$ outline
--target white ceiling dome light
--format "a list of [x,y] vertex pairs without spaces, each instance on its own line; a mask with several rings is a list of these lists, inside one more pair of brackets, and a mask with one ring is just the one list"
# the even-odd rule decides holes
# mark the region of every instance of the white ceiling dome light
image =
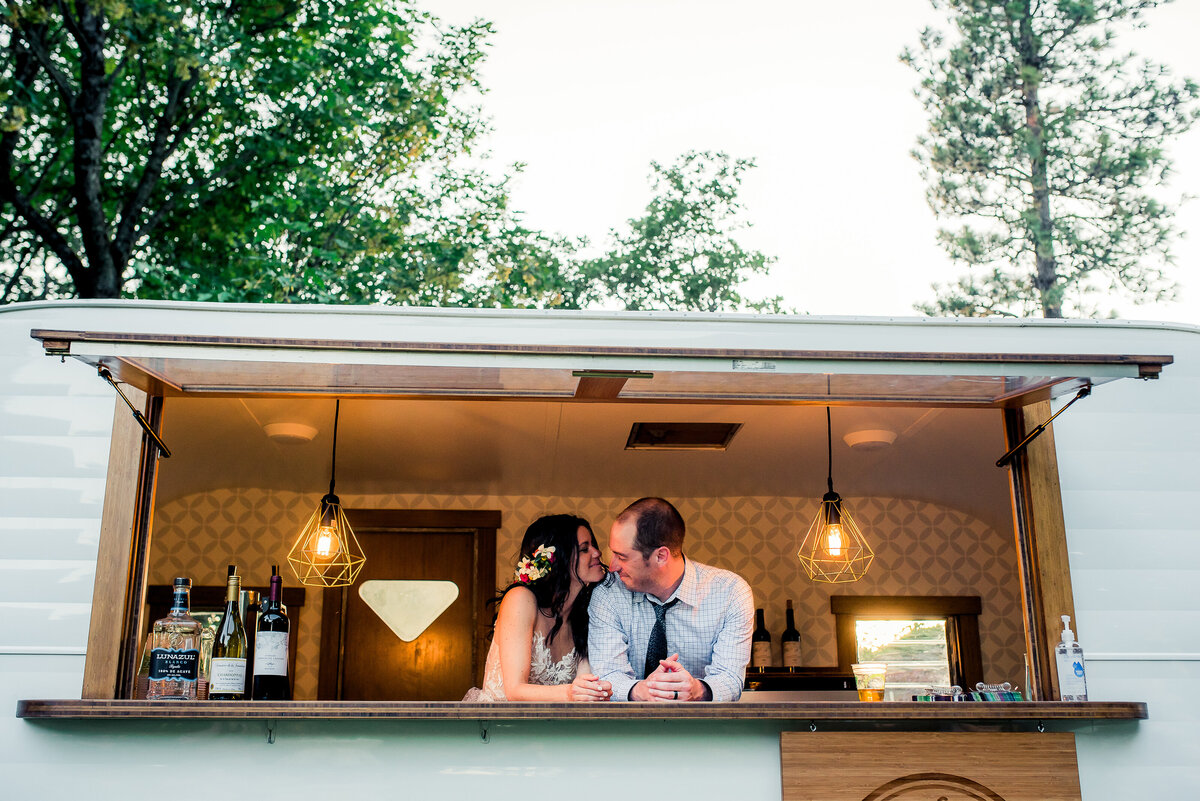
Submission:
[[878,450],[892,445],[897,437],[897,433],[893,430],[882,428],[870,428],[851,431],[842,436],[844,441],[851,448],[862,450]]
[[312,441],[318,432],[316,428],[307,424],[291,422],[276,422],[263,425],[263,430],[272,441],[284,444],[300,444]]

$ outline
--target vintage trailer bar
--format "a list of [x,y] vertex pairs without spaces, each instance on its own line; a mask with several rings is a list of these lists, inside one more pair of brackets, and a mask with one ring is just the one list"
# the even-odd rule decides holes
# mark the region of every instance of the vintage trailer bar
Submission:
[[[1200,782],[1190,685],[1196,678],[1194,509],[1200,492],[1188,469],[1200,449],[1198,328],[1170,324],[1078,321],[883,320],[732,315],[240,306],[161,303],[67,302],[0,309],[6,375],[0,435],[3,444],[0,674],[15,716],[0,728],[5,774],[19,798],[44,794],[43,766],[52,766],[57,786],[107,799],[171,781],[183,761],[213,765],[246,793],[426,792],[505,797],[555,791],[589,799],[641,784],[701,798],[893,797],[934,788],[948,797],[1117,799],[1148,794],[1183,795]],[[870,703],[746,692],[738,704],[464,704],[449,700],[477,677],[491,622],[486,600],[506,580],[515,540],[533,515],[576,510],[593,521],[602,544],[613,513],[641,493],[671,496],[689,522],[689,554],[746,575],[777,634],[784,597],[798,601],[806,665],[832,673],[853,657],[854,620],[906,608],[927,619],[949,598],[953,677],[1021,684],[1026,702]],[[327,481],[333,399],[342,400],[337,486],[364,540],[371,577],[440,577],[443,563],[462,563],[459,634],[441,635],[442,618],[413,652],[362,643],[353,592],[308,589],[296,612],[295,702],[136,701],[137,669],[156,591],[178,574],[215,586],[228,559],[257,576],[282,553]],[[861,582],[836,590],[811,586],[794,559],[795,539],[824,488],[825,407],[831,408],[840,488],[875,539],[879,561]],[[1088,655],[1089,702],[1060,702],[1052,652],[1059,614],[1071,614]],[[638,450],[630,427],[692,422],[733,426],[724,444],[687,451]],[[1083,389],[1093,390],[1002,470],[992,463]],[[165,460],[96,370],[108,370],[174,454]],[[404,540],[425,549],[387,564],[382,544]],[[355,665],[358,651],[389,655],[385,664]],[[263,433],[288,421],[289,442]]]

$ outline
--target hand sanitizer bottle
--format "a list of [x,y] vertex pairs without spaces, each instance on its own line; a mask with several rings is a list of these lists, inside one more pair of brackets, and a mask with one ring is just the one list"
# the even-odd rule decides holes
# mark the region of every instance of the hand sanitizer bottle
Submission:
[[1056,660],[1059,682],[1060,697],[1062,701],[1087,701],[1086,677],[1083,652],[1070,627],[1070,616],[1062,615],[1064,630],[1061,636],[1061,641],[1056,647]]

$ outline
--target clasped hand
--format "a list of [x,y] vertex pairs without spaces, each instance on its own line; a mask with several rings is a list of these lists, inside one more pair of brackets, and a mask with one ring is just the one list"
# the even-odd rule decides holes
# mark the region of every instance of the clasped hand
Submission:
[[643,681],[650,701],[663,702],[703,700],[702,685],[680,664],[678,654],[673,654],[667,659],[661,660],[659,667]]
[[611,683],[607,681],[601,681],[595,674],[579,674],[568,687],[568,701],[607,701],[611,695]]

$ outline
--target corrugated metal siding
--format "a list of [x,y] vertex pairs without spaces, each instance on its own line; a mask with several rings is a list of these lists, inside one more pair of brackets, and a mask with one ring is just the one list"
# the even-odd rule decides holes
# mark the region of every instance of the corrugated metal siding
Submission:
[[1200,336],[1178,333],[1155,338],[1155,347],[1176,356],[1159,381],[1121,381],[1098,388],[1092,397],[1070,409],[1055,425],[1079,633],[1084,648],[1097,654],[1200,653],[1200,484]]
[[50,309],[0,315],[0,375],[4,376],[0,397],[0,555],[0,654],[83,653],[86,643],[114,401],[112,391],[81,363],[70,359],[64,362],[44,356],[40,344],[29,337],[31,327],[63,325],[72,315]]
[[1055,428],[1079,637],[1088,658],[1089,697],[1099,700],[1141,700],[1149,703],[1150,719],[1139,724],[1099,725],[1077,736],[1084,799],[1177,798],[1195,797],[1200,787],[1200,701],[1194,691],[1200,677],[1200,335],[1167,332],[1153,339],[1155,351],[1176,356],[1159,381],[1121,381],[1103,386],[1056,421]]

